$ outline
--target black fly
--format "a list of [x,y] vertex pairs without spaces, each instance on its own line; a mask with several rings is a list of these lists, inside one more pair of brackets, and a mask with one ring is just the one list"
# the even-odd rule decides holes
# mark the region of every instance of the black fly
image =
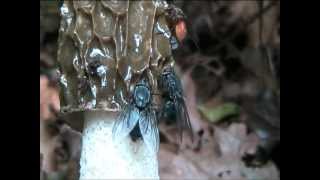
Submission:
[[166,105],[173,105],[174,109],[176,113],[176,117],[178,130],[179,131],[180,141],[182,141],[182,137],[183,129],[187,129],[191,136],[191,140],[193,137],[192,129],[189,117],[185,103],[181,84],[180,80],[178,79],[172,68],[168,68],[163,71],[159,80],[159,86],[163,93],[164,100],[165,102],[164,107],[166,107]]
[[121,140],[129,135],[135,140],[139,138],[142,138],[144,142],[152,153],[157,153],[159,148],[159,133],[157,125],[156,112],[151,106],[152,98],[149,86],[147,81],[143,80],[137,84],[134,89],[132,97],[129,103],[125,107],[116,120],[112,131],[113,135],[113,139],[117,141],[117,142],[121,142]]

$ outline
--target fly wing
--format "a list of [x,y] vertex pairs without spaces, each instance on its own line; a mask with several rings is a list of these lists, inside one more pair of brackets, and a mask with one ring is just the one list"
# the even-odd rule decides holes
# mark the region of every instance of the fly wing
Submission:
[[119,115],[113,126],[112,133],[112,138],[117,142],[121,142],[121,140],[127,136],[128,136],[131,131],[132,131],[139,119],[139,112],[137,108],[136,108],[132,105],[127,105],[124,109]]
[[175,90],[171,93],[174,94],[174,101],[175,107],[177,114],[177,122],[180,139],[180,143],[182,140],[182,131],[186,130],[186,131],[190,136],[190,137],[193,142],[193,135],[192,128],[189,117],[187,108],[185,102],[183,92],[181,81],[177,78],[177,77],[173,70],[171,76],[172,80],[173,79],[175,87],[173,89]]
[[147,146],[147,147],[150,151],[151,152],[156,154],[158,152],[159,148],[159,133],[157,123],[156,114],[154,110],[147,110],[141,117],[139,120],[139,125],[140,129],[144,142]]
[[[192,127],[190,121],[190,120],[185,102],[182,96],[181,98],[177,99],[177,103],[174,104],[176,104],[177,116],[178,126],[182,126],[177,128],[180,130],[186,130],[189,134],[191,138],[192,142],[193,140],[193,136]],[[182,139],[182,132],[178,132],[180,133],[180,142]]]

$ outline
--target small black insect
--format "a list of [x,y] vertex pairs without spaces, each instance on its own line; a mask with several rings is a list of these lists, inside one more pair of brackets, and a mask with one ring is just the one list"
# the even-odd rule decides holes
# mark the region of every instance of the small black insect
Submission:
[[107,71],[105,66],[99,61],[96,60],[91,62],[88,65],[88,72],[91,76],[100,77],[105,76],[106,72]]
[[101,86],[104,87],[107,85],[107,67],[104,65],[103,65],[101,61],[95,60],[96,61],[91,61],[88,65],[87,70],[87,74],[88,74],[93,77],[98,78],[99,78],[101,82]]
[[193,137],[192,129],[189,117],[185,103],[183,95],[183,92],[180,80],[177,77],[172,68],[168,68],[163,71],[163,72],[160,77],[159,82],[159,86],[163,93],[164,101],[165,101],[164,108],[165,108],[169,105],[174,108],[174,110],[176,113],[176,118],[177,126],[179,131],[180,141],[182,141],[182,137],[183,129],[187,129],[191,136],[191,140]]
[[129,135],[135,140],[141,137],[151,152],[157,153],[159,148],[159,133],[158,129],[155,109],[151,107],[152,98],[149,86],[146,80],[143,80],[136,85],[129,103],[126,105],[124,109],[120,114],[113,127],[112,134],[113,132],[113,139],[118,142],[121,142],[121,140]]

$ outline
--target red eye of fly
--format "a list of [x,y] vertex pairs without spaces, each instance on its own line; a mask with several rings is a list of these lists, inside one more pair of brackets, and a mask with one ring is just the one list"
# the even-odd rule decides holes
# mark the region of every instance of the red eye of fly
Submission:
[[180,42],[186,37],[187,33],[186,25],[184,21],[182,20],[181,20],[176,24],[175,29],[176,36]]

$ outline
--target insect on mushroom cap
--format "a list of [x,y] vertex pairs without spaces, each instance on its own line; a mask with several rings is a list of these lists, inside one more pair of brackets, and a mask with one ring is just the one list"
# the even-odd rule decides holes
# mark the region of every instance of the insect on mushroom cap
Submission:
[[187,31],[186,24],[184,20],[181,20],[176,24],[175,29],[176,35],[179,41],[182,42],[183,38],[184,40],[187,34]]
[[136,104],[138,108],[142,108],[146,107],[150,100],[150,92],[148,88],[142,84],[139,84],[135,87],[134,92],[134,98],[135,104]]

